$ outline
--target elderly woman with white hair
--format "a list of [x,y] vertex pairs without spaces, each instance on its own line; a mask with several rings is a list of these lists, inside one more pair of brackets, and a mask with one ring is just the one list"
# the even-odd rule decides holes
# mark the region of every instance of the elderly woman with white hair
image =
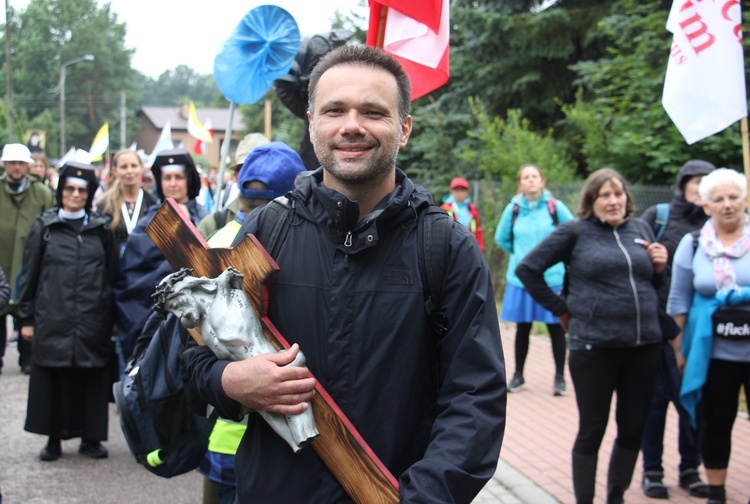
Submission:
[[745,176],[731,169],[721,168],[705,176],[700,182],[699,191],[706,213],[710,218],[699,232],[684,235],[674,254],[671,286],[667,310],[683,331],[673,342],[678,364],[685,367],[680,397],[695,426],[698,415],[701,421],[701,451],[709,486],[708,504],[722,504],[726,503],[725,484],[730,453],[732,427],[737,414],[740,387],[744,384],[747,395],[750,387],[750,223],[747,213],[747,181]]

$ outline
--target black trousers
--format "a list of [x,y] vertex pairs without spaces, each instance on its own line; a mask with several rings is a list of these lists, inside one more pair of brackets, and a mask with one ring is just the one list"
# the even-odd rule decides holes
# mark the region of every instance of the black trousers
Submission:
[[[550,335],[553,356],[555,364],[556,374],[561,375],[564,371],[564,367],[566,352],[566,343],[565,332],[560,324],[546,324]],[[524,370],[525,361],[528,353],[532,323],[518,323],[517,326],[515,342],[515,357],[516,373],[522,375]]]
[[661,351],[659,343],[635,348],[617,348],[578,350],[570,350],[569,367],[575,391],[579,414],[579,429],[573,451],[582,455],[597,455],[607,426],[613,393],[617,394],[615,419],[617,423],[617,445],[627,450],[639,451],[646,418],[660,363]]
[[701,453],[705,467],[709,469],[727,469],[731,450],[731,435],[734,422],[737,416],[739,394],[741,385],[745,385],[746,398],[750,387],[750,362],[739,362],[716,359],[711,359],[709,365],[706,381],[702,390],[701,425]]
[[3,360],[5,353],[6,346],[7,340],[7,316],[0,316],[0,370],[3,365]]

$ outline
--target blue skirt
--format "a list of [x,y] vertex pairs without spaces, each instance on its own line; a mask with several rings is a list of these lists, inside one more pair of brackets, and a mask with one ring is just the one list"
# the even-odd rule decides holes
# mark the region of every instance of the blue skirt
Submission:
[[[505,321],[516,323],[530,323],[536,321],[551,324],[558,324],[559,320],[550,312],[537,303],[525,289],[516,286],[512,284],[508,283],[505,290],[500,318]],[[551,288],[556,292],[560,292],[563,286],[552,286]]]

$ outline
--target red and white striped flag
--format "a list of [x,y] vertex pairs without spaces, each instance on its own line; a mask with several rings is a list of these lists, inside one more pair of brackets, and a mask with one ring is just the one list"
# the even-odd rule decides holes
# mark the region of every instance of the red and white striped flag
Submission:
[[747,105],[744,62],[742,43],[740,2],[736,0],[674,0],[666,26],[673,35],[673,41],[666,73],[662,102],[664,108],[689,145],[721,131],[747,115]]
[[409,76],[412,84],[412,101],[417,99],[433,91],[446,83],[449,78],[449,37],[450,33],[449,10],[449,0],[370,0],[370,18],[366,44],[372,46],[381,47],[395,57],[401,64]]

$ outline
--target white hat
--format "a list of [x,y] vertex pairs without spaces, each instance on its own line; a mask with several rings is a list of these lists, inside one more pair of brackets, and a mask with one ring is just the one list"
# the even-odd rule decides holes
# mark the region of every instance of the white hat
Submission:
[[24,144],[12,143],[11,144],[7,144],[3,147],[2,154],[0,161],[4,162],[9,161],[22,161],[31,164],[35,163],[28,148]]
[[257,133],[250,133],[241,140],[238,145],[235,152],[235,166],[242,166],[244,162],[252,150],[262,145],[268,144],[269,140],[263,134]]

